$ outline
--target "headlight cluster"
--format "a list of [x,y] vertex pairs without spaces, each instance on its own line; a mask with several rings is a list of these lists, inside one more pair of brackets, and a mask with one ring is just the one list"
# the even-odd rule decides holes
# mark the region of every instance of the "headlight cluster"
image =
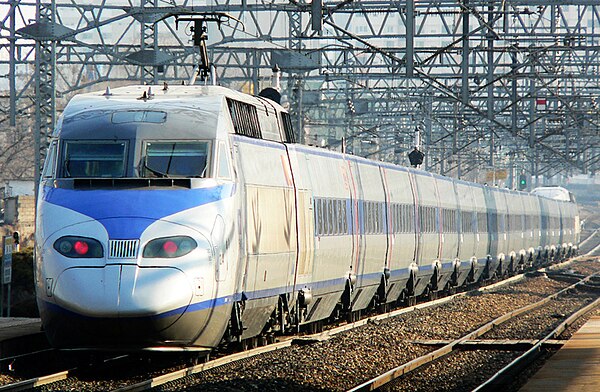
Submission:
[[103,257],[103,248],[99,241],[86,237],[70,236],[66,236],[58,239],[54,244],[54,249],[64,256],[72,258],[99,258]]
[[[197,243],[193,238],[186,236],[173,236],[171,237],[159,238],[151,241],[144,247],[143,254],[143,258],[174,258],[183,256],[191,252],[197,247]],[[54,244],[54,249],[64,256],[71,258],[100,258],[104,255],[102,246],[100,242],[92,238],[73,236],[65,236],[58,239]]]
[[143,256],[145,258],[172,258],[184,256],[192,251],[197,247],[197,243],[193,238],[186,236],[175,236],[171,237],[168,237],[156,239],[151,241],[144,247]]

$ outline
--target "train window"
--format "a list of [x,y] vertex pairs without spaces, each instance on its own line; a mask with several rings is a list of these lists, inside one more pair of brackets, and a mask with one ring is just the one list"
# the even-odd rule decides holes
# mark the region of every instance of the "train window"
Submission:
[[480,234],[481,233],[489,232],[488,224],[487,213],[483,212],[478,212],[477,215],[477,230]]
[[322,199],[323,215],[323,235],[328,235],[329,233],[329,216],[327,199]]
[[255,106],[247,103],[227,98],[228,107],[229,107],[235,133],[242,135],[260,139],[262,138],[262,134],[258,117],[257,110]]
[[379,206],[377,202],[371,202],[371,206],[373,214],[373,226],[371,229],[371,233],[376,234],[379,232]]
[[369,234],[371,231],[371,219],[370,202],[365,202],[364,217],[365,215],[365,233]]
[[323,229],[322,234],[324,235],[328,235],[329,233],[329,225],[328,208],[327,199],[322,199],[321,201],[322,211]]
[[338,200],[333,199],[335,200],[331,200],[332,204],[332,208],[333,226],[333,234],[339,234],[340,230],[340,220],[338,206]]
[[371,231],[371,219],[370,202],[365,202],[364,205],[364,210],[363,217],[364,215],[365,225],[364,232],[368,235]]
[[396,204],[395,215],[395,232],[404,232],[404,227],[405,227],[404,223],[405,217],[403,205],[399,204],[397,206]]
[[377,214],[377,205],[375,202],[371,202],[371,228],[371,232],[372,234],[377,232],[378,217]]
[[333,207],[335,211],[335,234],[337,235],[341,234],[341,213],[339,205],[340,205],[340,201],[336,199],[337,200],[333,200]]
[[65,158],[63,164],[63,175],[68,178],[115,178],[124,177],[125,173],[126,142],[69,141],[65,142]]
[[228,155],[226,147],[224,143],[219,143],[218,161],[217,178],[230,179],[231,177],[229,162]]
[[324,204],[322,199],[317,199],[318,211],[318,231],[320,236],[321,236],[325,234],[325,226],[324,207],[323,203]]
[[320,222],[319,215],[319,209],[318,204],[319,206],[318,200],[317,198],[313,198],[313,202],[314,206],[313,205],[314,223],[314,232],[315,236],[319,236],[320,232],[319,231],[319,220]]
[[379,213],[379,234],[383,234],[387,231],[385,230],[386,224],[386,218],[385,207],[383,202],[379,202],[381,203],[378,203]]
[[173,176],[194,177],[205,177],[206,173],[209,149],[209,142],[174,142],[147,142],[146,146],[142,172],[144,177],[169,177]]
[[55,173],[56,160],[57,142],[53,141],[48,148],[48,152],[44,164],[42,175],[43,178],[49,178],[54,177]]
[[407,212],[408,212],[408,205],[403,205],[399,206],[401,217],[401,224],[400,231],[405,233],[408,232],[409,224],[410,222],[408,221],[410,217]]
[[115,124],[128,123],[138,122],[153,123],[163,123],[166,121],[167,113],[162,111],[138,110],[129,110],[125,111],[118,111],[113,113],[111,117],[111,122]]
[[407,210],[404,204],[402,204],[397,206],[398,214],[398,229],[397,227],[398,232],[406,232],[407,224],[408,216],[407,218],[406,210]]
[[382,211],[381,204],[376,202],[377,203],[373,203],[374,205],[375,214],[374,219],[374,232],[378,234],[382,233]]
[[371,233],[377,233],[378,231],[379,222],[378,205],[376,202],[371,202],[372,214],[372,222]]
[[346,204],[345,200],[341,200],[339,201],[340,215],[340,222],[341,227],[340,234],[346,234],[347,232],[347,221],[346,208]]
[[296,141],[295,133],[294,132],[292,122],[289,113],[283,112],[281,112],[281,117],[283,125],[283,127],[285,135],[285,140],[283,141],[290,143],[295,143]]
[[406,224],[407,220],[406,211],[405,205],[402,204],[397,206],[397,225],[398,223],[397,230],[399,232],[403,232],[403,234],[406,230],[407,225]]
[[324,230],[324,234],[326,235],[330,235],[331,233],[331,222],[330,209],[329,200],[327,199],[323,199],[323,204]]
[[404,233],[404,228],[405,226],[404,221],[406,218],[404,212],[404,204],[396,204],[396,232],[399,233]]
[[342,201],[340,200],[336,200],[337,221],[337,232],[339,235],[343,234],[343,220]]
[[377,202],[373,202],[374,219],[373,220],[373,232],[377,234],[381,232],[381,213],[380,204]]
[[336,200],[337,209],[338,223],[338,234],[342,235],[343,234],[345,233],[345,212],[343,209],[343,200]]
[[469,215],[469,222],[468,224],[471,228],[470,232],[475,233],[477,232],[477,217],[478,219],[477,213],[478,212],[474,211],[470,214]]
[[396,209],[395,204],[390,204],[389,207],[387,214],[385,214],[385,222],[384,222],[388,229],[387,229],[390,234],[397,232],[395,231]]
[[397,204],[393,204],[391,213],[392,217],[391,230],[394,234],[395,233],[401,232],[402,215],[400,209],[401,211],[401,205]]
[[328,234],[332,235],[335,234],[335,219],[336,219],[335,215],[335,211],[333,207],[333,200],[329,199],[327,201],[327,207],[328,227]]

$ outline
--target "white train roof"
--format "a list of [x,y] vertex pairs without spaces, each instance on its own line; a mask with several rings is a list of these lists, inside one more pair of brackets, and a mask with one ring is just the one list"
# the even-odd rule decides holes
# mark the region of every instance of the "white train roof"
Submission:
[[573,197],[571,193],[566,189],[562,187],[556,186],[550,186],[548,187],[538,187],[532,190],[531,193],[537,195],[556,200],[565,201],[573,201]]
[[[263,117],[267,117],[268,122],[277,121],[266,112],[286,112],[278,103],[262,97],[257,97],[219,86],[206,86],[196,85],[192,86],[176,85],[172,86],[154,85],[131,85],[122,87],[110,88],[100,91],[80,94],[71,99],[59,121],[58,128],[64,123],[80,122],[90,116],[91,112],[103,112],[106,116],[113,112],[124,111],[163,111],[168,113],[166,122],[171,124],[171,128],[189,128],[204,129],[204,133],[210,130],[221,133],[224,128],[217,125],[222,123],[224,112],[227,112],[227,101],[232,100],[235,105],[247,105],[256,108],[259,112],[259,118],[253,117],[251,122],[267,125]],[[279,130],[275,129],[269,133],[269,126],[264,126],[263,138],[270,140],[282,141]],[[228,126],[226,132],[234,132]]]

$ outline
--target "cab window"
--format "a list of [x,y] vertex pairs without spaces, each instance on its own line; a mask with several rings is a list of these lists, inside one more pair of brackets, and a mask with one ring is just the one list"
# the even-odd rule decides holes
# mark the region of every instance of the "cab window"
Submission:
[[69,178],[115,178],[124,177],[125,173],[126,142],[72,141],[66,141],[62,172],[64,177]]
[[166,142],[162,141],[158,142],[147,142],[145,146],[145,155],[143,159],[143,166],[142,175],[147,178],[158,177],[207,177],[207,166],[210,147],[208,142],[194,142],[172,141]]
[[53,141],[50,145],[48,149],[47,156],[44,163],[44,167],[42,173],[42,178],[49,178],[54,177],[55,172],[56,158],[57,142]]

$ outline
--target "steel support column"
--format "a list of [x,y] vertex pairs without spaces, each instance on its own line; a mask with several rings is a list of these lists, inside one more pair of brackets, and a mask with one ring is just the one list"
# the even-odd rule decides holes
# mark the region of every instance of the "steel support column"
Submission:
[[[48,138],[56,121],[56,88],[55,83],[56,61],[56,41],[48,39],[41,38],[36,40],[35,63],[35,118],[36,120],[34,140],[35,157],[34,162],[34,179],[36,183],[36,190],[40,178],[41,168],[46,151]],[[39,23],[53,26],[55,22],[56,9],[56,5],[54,0],[48,3],[44,3],[40,0],[36,0],[36,19]]]

